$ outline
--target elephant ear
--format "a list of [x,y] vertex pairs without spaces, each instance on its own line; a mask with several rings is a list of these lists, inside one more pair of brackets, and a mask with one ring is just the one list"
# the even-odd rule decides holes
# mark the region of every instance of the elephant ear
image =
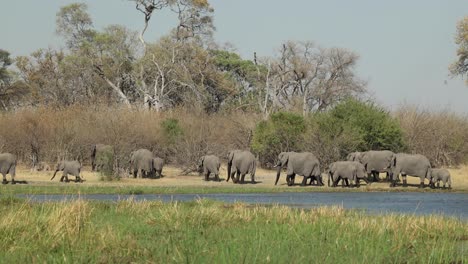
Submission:
[[289,153],[285,152],[281,152],[283,153],[280,153],[280,160],[283,166],[288,163],[289,157]]
[[228,155],[228,163],[232,163],[232,162],[234,155],[234,151],[230,151]]

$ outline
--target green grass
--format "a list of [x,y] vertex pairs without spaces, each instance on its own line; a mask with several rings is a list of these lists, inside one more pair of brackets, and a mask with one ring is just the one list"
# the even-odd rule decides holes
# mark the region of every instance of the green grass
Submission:
[[0,202],[1,217],[0,222],[0,263],[178,263],[400,263],[462,263],[468,261],[466,243],[468,239],[468,224],[456,219],[437,216],[413,216],[395,215],[369,216],[362,212],[346,210],[340,207],[323,207],[310,210],[304,210],[275,206],[271,207],[253,206],[242,204],[227,204],[206,200],[183,203],[164,203],[157,201],[136,202],[132,200],[110,203],[82,201],[51,203],[31,203],[14,198],[2,198]]
[[369,190],[364,187],[358,188],[348,188],[302,187],[298,186],[285,188],[279,187],[263,187],[244,185],[218,186],[209,187],[205,186],[183,186],[179,187],[155,186],[133,186],[129,185],[125,186],[86,185],[71,183],[67,185],[36,185],[18,184],[14,186],[10,185],[0,185],[0,195],[29,194],[121,194],[186,194],[233,193],[276,193],[299,192],[419,192],[466,193],[466,190],[446,190],[438,189],[434,190],[429,188],[420,189],[416,188],[385,188],[381,189],[375,188]]

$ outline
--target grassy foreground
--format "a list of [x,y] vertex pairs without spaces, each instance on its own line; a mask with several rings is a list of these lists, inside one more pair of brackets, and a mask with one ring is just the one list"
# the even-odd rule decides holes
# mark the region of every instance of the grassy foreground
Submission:
[[163,203],[158,201],[136,202],[129,200],[116,203],[102,203],[79,200],[71,202],[49,203],[32,203],[12,198],[3,198],[0,202],[2,214],[0,221],[0,263],[147,263],[318,263],[462,263],[468,261],[468,224],[459,220],[437,216],[412,216],[396,215],[370,216],[358,211],[351,211],[338,207],[323,207],[310,210],[302,210],[279,206],[267,207],[238,204],[226,204],[205,200],[183,203]]

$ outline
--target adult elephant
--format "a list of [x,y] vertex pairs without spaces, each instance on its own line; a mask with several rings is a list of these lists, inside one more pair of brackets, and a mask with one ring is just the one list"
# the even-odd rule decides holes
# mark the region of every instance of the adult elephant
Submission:
[[130,158],[130,171],[132,174],[134,178],[143,178],[147,177],[152,178],[154,171],[153,153],[150,151],[146,149],[140,149],[131,153]]
[[8,182],[6,178],[6,174],[10,174],[11,178],[11,182],[12,184],[16,184],[15,179],[16,168],[17,160],[15,155],[8,153],[1,153],[0,156],[0,173],[2,173],[3,177],[3,184],[7,184]]
[[330,186],[330,179],[332,182],[332,187],[336,187],[339,181],[342,180],[342,187],[344,187],[345,181],[347,186],[349,186],[349,182],[354,182],[355,186],[358,187],[360,186],[360,180],[366,181],[366,185],[371,183],[367,180],[367,173],[365,169],[364,165],[359,162],[355,161],[338,161],[330,164],[328,170],[329,177],[328,178],[328,186]]
[[392,181],[390,187],[396,187],[396,179],[401,173],[403,181],[403,187],[407,187],[407,176],[420,177],[420,184],[419,188],[424,188],[424,180],[428,178],[430,186],[434,187],[432,182],[431,171],[431,166],[430,162],[427,157],[419,154],[413,154],[399,153],[394,156],[391,166],[392,165],[391,169],[393,174]]
[[91,156],[92,171],[99,171],[107,166],[111,166],[113,165],[108,163],[110,163],[112,158],[113,158],[114,152],[113,147],[109,145],[99,144],[97,144],[93,146]]
[[203,171],[204,178],[205,182],[209,180],[209,175],[213,173],[216,181],[220,181],[219,174],[219,169],[221,164],[219,159],[217,156],[213,155],[205,155],[200,158],[199,163],[199,169]]
[[379,173],[385,172],[387,174],[386,179],[389,180],[391,179],[391,167],[392,161],[395,155],[392,151],[385,150],[381,151],[369,151],[360,153],[359,158],[357,161],[361,162],[364,166],[368,175],[369,176],[373,175],[373,181],[379,181]]
[[287,170],[286,175],[286,179],[288,186],[294,185],[295,177],[296,174],[303,176],[303,180],[301,186],[307,185],[305,184],[310,177],[311,183],[315,179],[317,179],[319,185],[323,186],[323,183],[320,171],[320,167],[319,162],[315,155],[309,152],[281,152],[278,156],[278,161],[276,165],[277,169],[277,175],[275,183],[276,186],[280,177],[281,169],[286,166]]
[[[226,181],[228,182],[231,177],[232,177],[234,183],[238,183],[240,180],[240,183],[244,183],[245,175],[249,173],[251,176],[251,181],[254,185],[255,182],[256,162],[255,156],[249,151],[239,150],[233,150],[228,153],[228,162],[227,167],[228,177]],[[237,173],[237,177],[233,176]]]
[[80,162],[78,161],[60,161],[56,166],[56,168],[54,173],[51,179],[52,180],[54,179],[58,171],[63,171],[63,174],[61,178],[60,177],[60,182],[63,182],[65,179],[65,182],[69,182],[68,176],[69,174],[73,176],[75,176],[75,182],[83,182],[82,178],[80,176],[81,169],[82,167]]

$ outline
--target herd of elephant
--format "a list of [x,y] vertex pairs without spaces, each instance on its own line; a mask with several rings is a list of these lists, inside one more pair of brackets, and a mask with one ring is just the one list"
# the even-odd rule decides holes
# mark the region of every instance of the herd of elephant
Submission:
[[[377,151],[355,152],[349,154],[346,161],[338,161],[331,163],[323,173],[320,168],[320,162],[314,154],[309,152],[281,152],[278,156],[275,166],[277,170],[275,184],[277,185],[282,169],[286,169],[286,181],[288,186],[294,185],[296,175],[303,176],[302,186],[306,185],[309,179],[309,185],[315,184],[320,186],[324,185],[322,175],[328,175],[328,186],[336,187],[340,180],[342,185],[359,187],[361,180],[369,184],[373,181],[379,181],[379,173],[386,173],[386,180],[390,182],[390,187],[395,187],[400,175],[402,176],[403,187],[407,187],[407,176],[420,177],[420,188],[425,187],[425,180],[427,179],[431,188],[440,187],[441,180],[445,189],[447,184],[451,189],[451,178],[448,170],[432,168],[428,158],[419,154],[394,153],[389,150]],[[129,172],[136,178],[161,178],[164,164],[164,160],[154,156],[150,150],[144,149],[131,152],[129,159]],[[245,183],[245,175],[250,174],[251,182],[255,184],[256,158],[249,150],[233,150],[228,153],[227,172],[227,182],[231,179],[235,183]],[[198,162],[198,170],[204,174],[204,180],[208,181],[210,176],[214,174],[214,180],[220,181],[219,175],[221,163],[219,157],[212,155],[201,156]],[[80,175],[82,166],[79,161],[62,161],[57,164],[51,180],[53,180],[58,171],[64,172],[59,180],[69,182],[68,175],[75,176],[75,183],[84,181]],[[3,184],[7,184],[6,175],[11,174],[12,184],[15,184],[16,158],[14,154],[4,153],[0,155],[0,171],[3,176]],[[111,145],[98,144],[93,147],[91,158],[93,171],[100,171],[105,165],[104,154],[114,151]],[[47,169],[48,164],[41,164],[41,169]]]

